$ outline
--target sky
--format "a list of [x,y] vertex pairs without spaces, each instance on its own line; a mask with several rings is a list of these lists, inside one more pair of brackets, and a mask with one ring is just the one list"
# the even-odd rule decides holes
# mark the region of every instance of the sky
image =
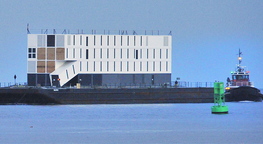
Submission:
[[263,88],[263,69],[262,65],[263,57],[263,0],[150,0],[43,0],[0,0],[0,62],[0,68],[1,72],[0,79],[0,83],[9,82],[14,82],[14,75],[17,75],[17,82],[27,82],[27,24],[29,24],[30,31],[40,33],[42,29],[56,29],[58,33],[60,30],[67,29],[71,32],[77,32],[78,28],[86,33],[91,34],[91,30],[102,31],[134,30],[139,32],[146,31],[159,31],[163,34],[167,34],[172,30],[172,81],[179,77],[180,81],[195,82],[210,82],[219,81],[226,82],[227,77],[230,77],[230,72],[235,70],[239,48],[243,53],[243,59],[242,63],[250,72],[250,79],[257,88]]

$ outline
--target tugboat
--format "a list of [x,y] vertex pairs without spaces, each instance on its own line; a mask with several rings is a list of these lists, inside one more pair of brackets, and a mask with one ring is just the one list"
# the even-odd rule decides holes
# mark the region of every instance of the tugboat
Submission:
[[250,72],[249,71],[245,71],[245,66],[241,66],[242,59],[241,54],[242,56],[242,53],[239,48],[239,52],[238,55],[239,55],[238,59],[239,63],[237,65],[236,70],[231,72],[232,77],[231,81],[229,77],[228,76],[227,81],[225,89],[225,98],[227,102],[236,101],[250,101],[261,102],[262,100],[263,95],[261,94],[259,89],[255,88],[252,82],[250,82],[249,75]]

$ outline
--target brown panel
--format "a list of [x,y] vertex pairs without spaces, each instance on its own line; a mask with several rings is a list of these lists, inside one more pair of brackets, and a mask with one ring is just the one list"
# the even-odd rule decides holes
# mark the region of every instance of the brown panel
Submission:
[[65,48],[57,48],[56,51],[56,59],[59,60],[64,60],[65,58]]
[[47,59],[50,60],[55,60],[55,48],[47,48]]
[[38,60],[42,60],[46,59],[45,48],[38,48],[37,51],[37,56]]
[[45,73],[45,61],[37,61],[37,73]]
[[55,69],[55,61],[48,61],[47,64],[47,73],[52,73]]

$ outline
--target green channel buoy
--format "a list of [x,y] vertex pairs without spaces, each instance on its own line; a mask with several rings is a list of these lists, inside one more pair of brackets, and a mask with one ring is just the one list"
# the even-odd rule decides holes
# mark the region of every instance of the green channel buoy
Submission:
[[214,106],[211,107],[212,113],[213,114],[227,114],[228,112],[228,106],[225,105],[224,87],[224,83],[222,82],[215,82],[214,85]]

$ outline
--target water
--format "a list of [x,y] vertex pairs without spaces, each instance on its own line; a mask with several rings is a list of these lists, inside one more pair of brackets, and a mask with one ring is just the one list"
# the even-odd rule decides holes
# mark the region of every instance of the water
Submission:
[[104,143],[108,144],[125,143],[201,143],[263,143],[263,103],[259,102],[233,102],[225,104],[229,106],[229,114],[218,115],[216,114],[211,114],[211,109],[212,103],[200,104],[141,104],[119,105],[70,105],[48,106],[36,106],[22,105],[0,106],[1,111],[0,118],[0,143],[92,143],[97,144]]

